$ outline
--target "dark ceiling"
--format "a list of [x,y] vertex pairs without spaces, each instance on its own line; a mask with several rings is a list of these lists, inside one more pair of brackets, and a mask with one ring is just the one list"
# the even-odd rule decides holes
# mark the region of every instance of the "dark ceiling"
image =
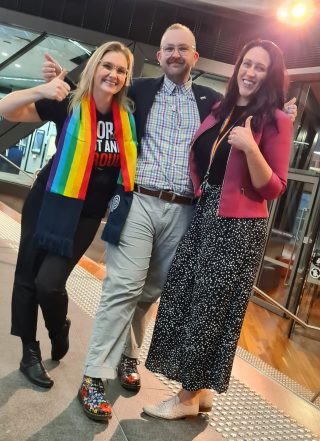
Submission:
[[230,64],[234,63],[238,52],[245,42],[257,37],[271,39],[281,47],[285,56],[287,68],[295,68],[320,66],[320,30],[318,26],[301,30],[286,28],[269,18],[242,13],[212,6],[206,13],[198,8],[196,1],[193,7],[188,1],[188,8],[166,2],[153,0],[0,0],[1,7],[93,30],[152,45],[159,45],[162,33],[171,23],[180,22],[190,27],[196,36],[198,49],[201,56]]

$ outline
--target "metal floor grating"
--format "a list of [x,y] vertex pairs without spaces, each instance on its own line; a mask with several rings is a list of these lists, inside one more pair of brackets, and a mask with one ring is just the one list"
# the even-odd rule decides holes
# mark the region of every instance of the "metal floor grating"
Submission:
[[[212,412],[202,417],[208,419],[209,424],[227,440],[248,441],[282,441],[289,440],[320,441],[317,437],[304,427],[275,407],[271,405],[256,393],[236,379],[231,377],[230,387],[226,394],[215,395]],[[102,283],[78,265],[71,274],[67,285],[69,296],[79,307],[91,317],[94,317],[100,298]],[[247,361],[264,374],[277,381],[304,399],[309,401],[312,393],[243,349],[238,347],[237,355]],[[4,239],[10,247],[17,250],[20,236],[20,224],[0,211],[0,238]],[[152,322],[147,331],[140,358],[144,363],[150,344],[154,322]],[[161,375],[155,374],[174,395],[180,388],[179,382],[171,381]]]

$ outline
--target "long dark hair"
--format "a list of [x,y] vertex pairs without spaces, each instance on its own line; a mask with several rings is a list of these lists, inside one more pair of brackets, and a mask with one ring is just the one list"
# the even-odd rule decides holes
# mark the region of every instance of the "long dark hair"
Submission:
[[258,132],[265,117],[277,128],[277,126],[274,113],[276,109],[283,109],[287,87],[287,72],[284,63],[282,51],[272,41],[256,39],[250,42],[244,46],[236,62],[233,74],[228,83],[226,94],[219,108],[214,111],[215,116],[221,119],[226,118],[236,104],[239,96],[239,91],[237,78],[240,67],[247,52],[254,47],[260,47],[268,52],[270,59],[270,65],[268,68],[266,77],[258,91],[252,97],[246,108],[244,118],[250,115],[254,115],[251,124],[254,131]]

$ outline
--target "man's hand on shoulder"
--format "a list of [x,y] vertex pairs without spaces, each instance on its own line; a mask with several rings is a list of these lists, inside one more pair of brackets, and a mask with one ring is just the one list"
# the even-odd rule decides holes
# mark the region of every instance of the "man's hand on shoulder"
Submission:
[[294,124],[294,122],[297,116],[297,107],[295,103],[296,103],[296,97],[293,98],[284,104],[284,112],[288,114],[291,119],[291,120]]
[[62,72],[62,68],[58,62],[52,57],[47,53],[44,54],[45,60],[42,67],[42,71],[43,77],[46,82],[49,82],[58,76]]

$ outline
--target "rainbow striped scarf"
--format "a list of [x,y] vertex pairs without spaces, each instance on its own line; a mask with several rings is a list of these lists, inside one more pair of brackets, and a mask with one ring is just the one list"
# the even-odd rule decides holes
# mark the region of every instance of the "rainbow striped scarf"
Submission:
[[[96,107],[92,96],[87,95],[82,99],[80,105],[76,106],[66,120],[63,127],[50,173],[38,220],[37,228],[34,240],[37,247],[63,256],[72,257],[73,253],[73,238],[77,227],[90,179],[97,139]],[[120,170],[118,181],[126,192],[133,192],[137,155],[137,143],[135,125],[133,115],[122,108],[113,100],[112,109],[116,140],[119,148],[120,158]]]
[[[58,143],[57,151],[52,166],[46,189],[51,192],[75,199],[85,199],[87,189],[91,173],[97,137],[95,104],[92,96],[86,96],[82,100],[80,105],[75,108],[64,124],[63,130]],[[136,166],[137,152],[136,143],[137,145],[135,126],[133,115],[119,106],[117,102],[113,100],[112,105],[112,109],[116,140],[119,146],[120,156],[121,172],[117,183],[121,183],[126,191],[133,191]]]

